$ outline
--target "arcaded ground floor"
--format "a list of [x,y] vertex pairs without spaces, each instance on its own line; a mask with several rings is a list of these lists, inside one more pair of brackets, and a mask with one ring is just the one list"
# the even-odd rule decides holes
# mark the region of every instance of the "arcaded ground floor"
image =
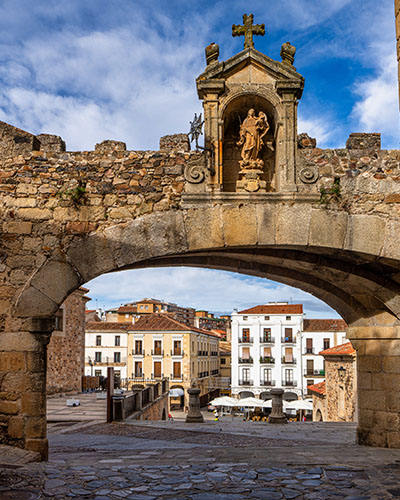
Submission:
[[174,412],[174,421],[152,422],[132,422],[128,424],[106,424],[84,419],[80,421],[73,419],[62,422],[60,411],[49,425],[50,462],[23,464],[24,458],[0,453],[0,463],[9,462],[0,467],[0,498],[24,500],[28,498],[83,499],[109,500],[114,499],[144,500],[179,499],[206,500],[283,499],[348,500],[391,499],[400,497],[400,450],[362,447],[355,445],[355,425],[351,423],[294,423],[276,426],[225,417],[214,423],[211,413],[203,412],[207,419],[204,424],[185,424],[183,412]]

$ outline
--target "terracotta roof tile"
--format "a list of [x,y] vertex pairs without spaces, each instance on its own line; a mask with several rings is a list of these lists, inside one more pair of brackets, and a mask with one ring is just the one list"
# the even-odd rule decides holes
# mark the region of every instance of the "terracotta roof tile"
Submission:
[[118,313],[136,313],[137,311],[137,307],[135,306],[120,306],[118,309]]
[[317,393],[321,395],[325,395],[326,393],[326,382],[325,381],[312,385],[307,386],[307,389],[313,392]]
[[239,314],[303,314],[303,304],[267,304],[265,305],[261,305],[255,306],[251,308],[240,311],[239,310]]
[[350,342],[347,343],[335,346],[331,348],[323,350],[319,354],[324,356],[335,355],[342,355],[355,356],[356,354],[356,350],[355,350]]
[[348,327],[347,323],[342,319],[304,319],[303,324],[303,332],[320,332],[341,331],[345,331]]
[[166,313],[160,313],[158,314],[154,314],[142,316],[136,323],[129,328],[130,331],[170,331],[195,332],[205,334],[219,339],[220,336],[209,331],[200,329],[193,326],[189,326],[176,320]]
[[94,321],[90,322],[87,322],[85,327],[86,331],[108,331],[123,330],[127,330],[132,326],[131,323],[108,322],[99,321],[95,322]]

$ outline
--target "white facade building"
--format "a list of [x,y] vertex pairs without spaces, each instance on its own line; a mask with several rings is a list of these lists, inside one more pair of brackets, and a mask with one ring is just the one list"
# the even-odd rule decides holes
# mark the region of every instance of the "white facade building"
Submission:
[[122,380],[127,379],[127,361],[128,339],[127,328],[132,325],[128,323],[90,322],[86,324],[85,339],[85,375],[94,376],[107,376],[107,367],[114,367],[114,374]]
[[[307,392],[307,385],[324,380],[324,358],[317,355],[329,344],[329,348],[344,342],[346,323],[342,320],[303,320],[303,304],[290,304],[283,302],[261,305],[232,314],[232,396],[241,397],[253,396],[266,397],[271,388],[282,388],[287,393],[292,393],[292,397],[305,396]],[[307,330],[302,327],[305,322]],[[328,325],[331,330],[325,331]]]

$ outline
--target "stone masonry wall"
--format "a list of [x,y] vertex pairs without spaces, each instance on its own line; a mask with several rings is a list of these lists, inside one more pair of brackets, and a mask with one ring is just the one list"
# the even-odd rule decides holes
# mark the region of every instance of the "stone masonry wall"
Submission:
[[168,406],[169,400],[169,396],[168,392],[161,396],[154,402],[145,408],[140,415],[139,420],[162,420],[163,409],[165,411],[166,416],[168,419],[168,414],[169,410]]
[[[326,417],[327,421],[356,421],[356,397],[357,392],[356,369],[356,363],[354,358],[350,356],[334,357],[325,358],[326,380]],[[339,396],[340,385],[344,390],[344,402],[343,411],[340,411]],[[338,369],[342,366],[346,371],[343,379],[340,379]]]
[[78,289],[69,296],[64,302],[62,306],[63,314],[63,330],[54,330],[47,348],[47,394],[52,394],[62,392],[80,392],[82,389],[82,377],[84,373],[85,316],[85,304],[87,300],[84,296],[84,291]]

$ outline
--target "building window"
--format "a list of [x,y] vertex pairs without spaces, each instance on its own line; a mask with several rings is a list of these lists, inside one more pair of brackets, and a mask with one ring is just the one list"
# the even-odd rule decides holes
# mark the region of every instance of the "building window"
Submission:
[[285,342],[293,342],[293,333],[292,328],[285,328]]
[[323,349],[326,350],[324,349],[329,349],[330,347],[330,340],[329,338],[325,338],[323,341],[323,347],[324,345]]
[[226,359],[225,358],[221,358],[220,362],[221,360],[221,365],[225,365],[226,363]]
[[61,307],[56,313],[54,317],[55,317],[55,330],[58,331],[63,331],[64,315],[64,311]]
[[119,352],[114,352],[114,363],[120,363],[121,361],[121,353]]
[[93,374],[97,377],[100,377],[102,375],[102,371],[100,370],[95,370],[95,374]]
[[293,385],[293,370],[291,369],[285,369],[285,379],[286,385]]
[[250,380],[250,369],[248,368],[243,368],[242,371],[242,378],[243,382],[249,382]]
[[101,346],[101,335],[97,335],[96,338],[96,346]]
[[139,355],[143,354],[142,345],[142,340],[135,340],[135,347],[134,354]]
[[271,320],[270,319],[270,316],[264,316],[264,320],[267,321]]
[[145,309],[148,310],[149,306],[147,305],[145,305]]
[[263,373],[264,378],[264,382],[271,382],[272,378],[272,370],[269,368],[264,368]]
[[154,343],[154,355],[162,355],[162,341],[160,340],[155,340]]
[[141,377],[143,375],[142,368],[142,362],[135,362],[135,377]]
[[100,352],[95,352],[95,362],[101,362],[102,357],[102,353]]
[[160,362],[154,362],[154,377],[156,378],[160,378],[162,375],[162,369],[161,367],[162,363]]
[[120,346],[120,336],[115,336],[115,346]]
[[312,354],[313,352],[313,339],[311,338],[306,338],[306,354]]
[[291,320],[291,316],[286,316],[286,320],[289,321]]
[[181,377],[181,363],[179,362],[174,362],[173,365],[173,378],[176,379],[180,379]]
[[264,328],[263,331],[263,342],[271,342],[271,328]]
[[248,316],[243,316],[243,320],[246,321],[248,320]]
[[248,328],[243,328],[242,331],[242,338],[243,342],[249,342],[250,340],[250,329]]

